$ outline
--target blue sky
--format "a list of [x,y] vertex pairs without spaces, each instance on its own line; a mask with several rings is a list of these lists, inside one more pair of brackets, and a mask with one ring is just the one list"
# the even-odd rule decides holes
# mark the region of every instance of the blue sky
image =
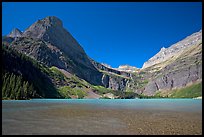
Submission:
[[144,62],[151,58],[153,56],[163,47],[168,47],[189,35],[202,29],[202,2],[83,2],[68,2],[64,3],[60,2],[2,2],[2,35],[6,35],[14,28],[19,28],[22,32],[36,21],[36,20],[41,19],[47,16],[56,16],[63,21],[64,28],[68,30],[81,45],[84,49],[88,56],[100,63],[105,63],[115,67],[126,64],[141,68]]

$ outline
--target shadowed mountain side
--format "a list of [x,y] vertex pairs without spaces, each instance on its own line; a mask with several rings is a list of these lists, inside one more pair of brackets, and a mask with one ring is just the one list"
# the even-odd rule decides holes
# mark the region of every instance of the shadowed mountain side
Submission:
[[[3,78],[5,78],[3,81],[3,86],[5,86],[4,97],[9,98],[10,98],[12,95],[15,99],[17,95],[17,91],[15,94],[15,86],[16,86],[18,82],[21,82],[19,80],[15,79],[15,77],[17,78],[18,76],[22,77],[22,81],[28,81],[28,83],[32,84],[34,89],[32,90],[36,92],[34,92],[30,94],[31,90],[25,91],[29,93],[19,93],[22,99],[23,98],[50,98],[56,98],[60,97],[55,87],[52,83],[48,76],[44,73],[42,72],[40,64],[28,57],[13,50],[6,46],[3,46],[2,55],[2,66]],[[13,84],[11,78],[10,81],[6,75],[6,74],[11,74],[15,75],[14,79]],[[22,92],[24,91],[20,91],[18,92]],[[20,89],[16,89],[16,90],[19,90]],[[13,96],[12,94],[13,91]]]

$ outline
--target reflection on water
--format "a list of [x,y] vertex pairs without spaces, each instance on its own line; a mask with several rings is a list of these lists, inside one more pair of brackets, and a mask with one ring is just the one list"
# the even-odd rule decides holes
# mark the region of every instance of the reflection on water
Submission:
[[11,101],[2,101],[2,130],[3,134],[202,134],[202,100],[186,99],[128,99],[120,100],[102,99],[98,100],[94,99],[43,99],[32,99],[34,100]]

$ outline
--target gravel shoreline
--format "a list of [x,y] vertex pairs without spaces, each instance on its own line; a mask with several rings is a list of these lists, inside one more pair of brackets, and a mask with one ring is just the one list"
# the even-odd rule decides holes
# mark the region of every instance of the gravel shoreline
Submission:
[[64,107],[55,107],[45,110],[36,110],[18,111],[11,113],[7,112],[3,112],[2,119],[2,135],[13,134],[33,134],[40,135],[38,134],[49,135],[53,134],[56,135],[101,135],[99,134],[108,135],[202,135],[202,112],[189,112],[167,111],[145,110],[136,110],[121,108],[111,108],[101,107],[95,108],[90,106],[82,105],[72,105]]

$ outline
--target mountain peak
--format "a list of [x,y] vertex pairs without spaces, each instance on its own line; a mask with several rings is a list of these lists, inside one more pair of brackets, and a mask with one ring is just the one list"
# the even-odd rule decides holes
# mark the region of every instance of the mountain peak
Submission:
[[[72,63],[77,62],[78,65],[80,64],[84,68],[86,68],[86,73],[80,72],[82,71],[76,72],[76,73],[87,80],[88,81],[92,81],[91,77],[90,76],[86,76],[88,71],[93,72],[97,71],[95,67],[93,65],[88,58],[88,57],[83,49],[73,36],[63,27],[62,21],[58,18],[54,16],[49,16],[39,20],[38,20],[27,29],[26,30],[23,34],[23,37],[35,39],[33,40],[41,40],[46,42],[57,48],[67,56],[66,58],[67,58],[71,59]],[[67,69],[71,70],[73,68],[66,68],[69,66],[67,65],[66,64],[64,68]],[[79,67],[79,66],[75,65],[78,67],[73,70],[74,71],[76,71]]]
[[56,26],[63,26],[63,24],[61,20],[55,16],[49,16],[41,20],[38,20],[38,22],[41,22],[45,24],[45,25]]
[[6,36],[14,38],[18,37],[21,37],[22,36],[22,32],[17,28],[14,28],[9,35]]
[[[43,39],[43,38],[45,35],[47,33],[54,30],[61,30],[63,29],[63,25],[62,21],[58,18],[54,16],[50,16],[46,17],[40,20],[38,20],[27,29],[25,31],[23,34],[24,37],[29,37]],[[59,32],[55,32],[53,33],[57,33]]]
[[165,51],[166,48],[164,47],[162,47],[160,51]]

